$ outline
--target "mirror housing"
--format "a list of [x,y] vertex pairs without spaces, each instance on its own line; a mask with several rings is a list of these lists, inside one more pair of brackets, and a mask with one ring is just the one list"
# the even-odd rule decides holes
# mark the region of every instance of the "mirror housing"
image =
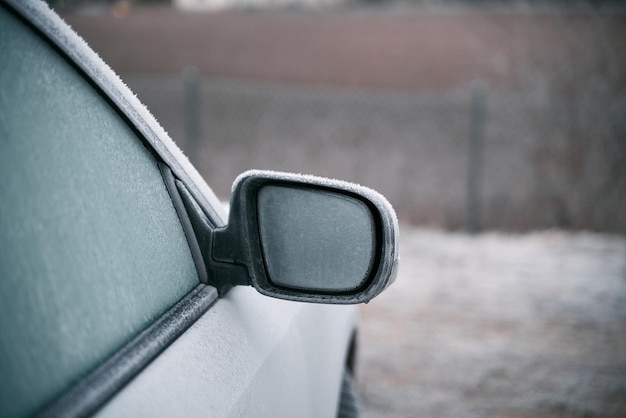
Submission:
[[312,176],[253,170],[242,174],[234,182],[231,199],[228,226],[214,231],[211,244],[211,264],[227,276],[218,290],[222,295],[231,285],[248,284],[264,295],[290,300],[323,303],[351,304],[367,302],[384,290],[395,278],[398,261],[398,223],[393,209],[384,197],[375,191],[355,184]]

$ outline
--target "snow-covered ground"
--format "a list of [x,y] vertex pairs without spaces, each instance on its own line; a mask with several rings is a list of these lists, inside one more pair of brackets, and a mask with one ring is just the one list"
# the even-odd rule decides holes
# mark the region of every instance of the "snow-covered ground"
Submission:
[[362,308],[358,379],[366,417],[626,417],[626,238],[617,236],[550,231],[520,235],[492,233],[474,236],[403,227],[401,231],[401,266],[397,280],[384,294]]

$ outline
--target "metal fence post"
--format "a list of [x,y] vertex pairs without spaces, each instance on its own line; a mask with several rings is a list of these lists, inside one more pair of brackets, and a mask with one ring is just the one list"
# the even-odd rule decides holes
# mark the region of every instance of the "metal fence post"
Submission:
[[182,71],[183,89],[183,108],[184,130],[184,148],[187,155],[191,162],[196,166],[199,162],[198,156],[199,144],[201,137],[200,112],[200,96],[201,80],[199,70],[195,67],[187,67]]
[[477,233],[482,230],[482,183],[484,136],[486,115],[486,104],[487,88],[483,81],[473,81],[470,87],[471,93],[470,122],[469,132],[468,155],[467,190],[466,199],[466,213],[465,228],[468,232]]

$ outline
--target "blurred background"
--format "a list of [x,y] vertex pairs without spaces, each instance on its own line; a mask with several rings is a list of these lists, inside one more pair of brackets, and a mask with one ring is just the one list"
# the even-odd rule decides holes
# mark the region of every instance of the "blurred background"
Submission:
[[134,90],[193,161],[221,198],[227,199],[235,175],[251,167],[304,172],[356,181],[381,191],[392,202],[402,220],[412,224],[448,229],[493,229],[513,231],[558,228],[626,233],[626,16],[620,2],[469,1],[367,0],[221,0],[123,1],[57,0],[54,4],[67,14],[67,19]]
[[535,417],[626,416],[626,109],[626,1],[464,0],[49,0],[52,5],[122,77],[178,143],[221,199],[228,200],[232,180],[243,170],[258,168],[302,172],[358,182],[382,192],[397,210],[401,223],[402,265],[397,283],[380,298],[363,308],[359,380],[365,416]]

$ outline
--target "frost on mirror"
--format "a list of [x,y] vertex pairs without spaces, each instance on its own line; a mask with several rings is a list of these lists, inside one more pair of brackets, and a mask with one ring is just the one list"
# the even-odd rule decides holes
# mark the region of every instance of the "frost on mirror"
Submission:
[[269,278],[275,285],[293,289],[326,292],[343,292],[355,290],[362,286],[369,276],[376,252],[376,238],[374,221],[368,206],[358,199],[346,195],[318,189],[273,185],[265,185],[259,192],[258,198],[259,232]]

